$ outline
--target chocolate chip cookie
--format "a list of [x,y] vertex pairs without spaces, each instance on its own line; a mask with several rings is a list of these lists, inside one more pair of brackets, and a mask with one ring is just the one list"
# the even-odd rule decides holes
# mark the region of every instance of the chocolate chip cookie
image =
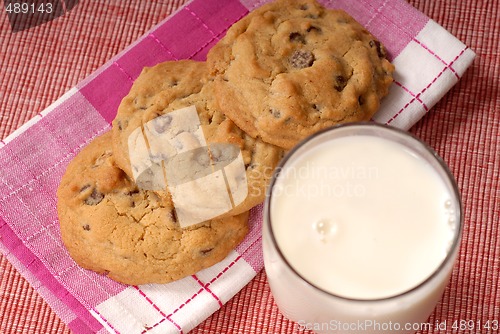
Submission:
[[152,190],[161,196],[166,192],[171,194],[177,207],[185,207],[178,203],[186,198],[196,196],[199,211],[195,217],[210,217],[210,212],[219,213],[218,217],[236,215],[247,211],[264,200],[265,192],[273,171],[283,154],[282,149],[254,138],[245,133],[220,111],[220,107],[214,97],[214,86],[204,62],[184,61],[180,62],[166,62],[144,70],[135,82],[130,92],[123,100],[119,107],[117,116],[113,122],[113,144],[117,165],[121,168],[142,188]]
[[184,228],[180,227],[172,201],[168,196],[159,196],[153,191],[139,189],[124,172],[115,165],[111,142],[110,131],[94,140],[71,161],[57,191],[58,208],[62,239],[70,254],[77,263],[83,267],[106,275],[115,280],[126,284],[167,283],[195,273],[220,261],[243,239],[247,232],[248,213],[222,219],[210,220]]
[[184,97],[199,92],[208,79],[205,62],[186,60],[180,60],[167,62],[151,67],[145,67],[132,86],[130,91],[120,104],[117,115],[113,121],[113,133],[115,157],[116,162],[129,176],[133,176],[128,155],[128,137],[131,133],[129,123],[132,118],[136,118],[141,114],[147,110],[162,110],[168,106],[175,99]]
[[231,27],[226,34],[210,51],[207,59],[211,74],[215,76],[216,96],[223,112],[243,130],[254,137],[288,150],[305,137],[323,128],[344,122],[369,120],[379,108],[381,98],[388,94],[394,68],[387,58],[386,50],[380,42],[348,14],[340,10],[326,9],[313,0],[279,0],[259,7]]

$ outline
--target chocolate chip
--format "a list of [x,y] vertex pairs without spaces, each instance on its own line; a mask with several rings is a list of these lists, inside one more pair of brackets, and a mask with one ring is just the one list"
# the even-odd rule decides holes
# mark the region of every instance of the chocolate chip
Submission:
[[[182,151],[184,148],[184,143],[181,141],[177,141],[174,143],[174,147],[178,150],[176,151]],[[181,133],[185,133],[185,131],[181,131],[183,132],[179,132]],[[159,154],[162,155],[164,154]]]
[[213,145],[212,147],[211,145],[210,151],[213,162],[215,163],[223,161],[228,161],[230,158],[230,152],[227,152],[224,147],[218,145],[218,146]]
[[90,195],[90,196],[85,199],[84,202],[87,205],[93,206],[99,204],[103,199],[105,194],[98,192],[95,188]]
[[314,19],[318,19],[319,17],[319,15],[315,14],[309,14],[305,17],[307,18]]
[[163,133],[164,132],[169,128],[172,121],[172,116],[167,114],[168,115],[163,115],[158,117],[154,119],[153,124],[155,131],[159,133]]
[[358,102],[360,106],[364,104],[365,102],[364,98],[362,97],[364,96],[359,96],[358,98]]
[[84,225],[82,226],[83,230],[88,231],[90,231],[91,228],[90,227],[87,223],[86,225]]
[[289,39],[290,41],[295,43],[299,43],[306,44],[306,41],[304,36],[298,32],[292,32],[291,34],[290,32]]
[[133,102],[134,102],[135,106],[140,110],[146,110],[147,108],[148,107],[144,105],[144,103],[139,102],[138,98],[135,98]]
[[344,89],[347,84],[347,80],[344,76],[340,75],[337,75],[335,78],[335,83],[334,88],[339,92],[340,92]]
[[85,191],[86,190],[92,186],[88,184],[87,184],[85,185],[82,187],[81,186],[80,193],[81,193]]
[[321,28],[315,26],[311,26],[305,31],[309,32],[313,32],[312,31],[319,33],[323,32],[322,31]]
[[281,116],[281,112],[279,110],[272,108],[271,107],[270,112],[271,114],[274,118],[279,119]]
[[195,159],[198,164],[203,167],[208,167],[210,163],[210,157],[207,151],[205,150],[200,150],[196,156]]
[[307,4],[303,4],[298,8],[301,10],[307,10],[308,8]]
[[292,67],[299,69],[310,67],[313,63],[315,59],[314,60],[314,56],[310,51],[304,50],[297,50],[296,49],[289,59],[289,63],[290,63]]
[[371,40],[369,43],[370,47],[376,47],[378,57],[380,58],[384,58],[386,56],[385,51],[380,42],[375,40]]
[[127,192],[126,195],[129,196],[136,194],[138,194],[140,192],[138,188],[134,188],[133,190]]
[[202,256],[206,256],[211,252],[212,252],[214,248],[212,247],[213,248],[204,249],[200,251],[200,253]]
[[127,128],[129,124],[128,121],[129,120],[122,120],[121,119],[120,124],[122,128],[123,129]]
[[223,158],[223,154],[220,148],[216,147],[215,148],[211,148],[211,152],[210,150],[212,160],[216,163],[222,160]]

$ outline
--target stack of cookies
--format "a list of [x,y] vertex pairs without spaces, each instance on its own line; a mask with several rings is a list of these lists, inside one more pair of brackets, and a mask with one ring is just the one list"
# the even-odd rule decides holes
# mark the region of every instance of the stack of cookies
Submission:
[[[62,238],[72,257],[82,267],[104,274],[117,281],[127,284],[166,283],[191,275],[220,261],[243,240],[248,231],[248,211],[263,201],[273,171],[285,152],[309,135],[327,127],[346,122],[369,120],[379,108],[381,98],[388,93],[394,68],[386,58],[385,49],[376,39],[352,18],[342,11],[327,10],[312,0],[280,0],[261,7],[233,25],[209,53],[206,62],[187,60],[165,62],[143,70],[120,105],[111,131],[97,138],[81,151],[68,166],[58,189],[58,209]],[[182,196],[195,199],[195,224],[182,224],[185,214],[179,203],[178,189],[193,180],[205,180],[224,169],[223,190],[231,194],[228,209],[217,211],[224,199],[220,193],[212,191],[212,184],[199,183]],[[196,119],[179,117],[179,111],[195,110]],[[239,167],[229,171],[235,160]]]

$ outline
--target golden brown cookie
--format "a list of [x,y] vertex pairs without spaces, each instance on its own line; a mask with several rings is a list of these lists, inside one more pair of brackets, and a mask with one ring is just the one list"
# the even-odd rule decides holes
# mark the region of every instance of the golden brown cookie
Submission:
[[204,62],[200,62],[189,60],[180,60],[162,63],[152,67],[145,67],[132,86],[130,92],[122,101],[118,109],[117,115],[112,123],[113,127],[113,134],[115,158],[117,165],[127,173],[127,175],[132,176],[132,172],[128,152],[128,137],[133,130],[129,124],[129,121],[139,117],[147,110],[163,110],[173,101],[201,91],[202,88],[208,80],[206,66]]
[[114,164],[110,131],[94,140],[78,154],[68,167],[57,192],[58,208],[62,239],[70,254],[77,263],[83,267],[106,275],[115,280],[126,284],[167,283],[195,273],[220,261],[242,241],[248,230],[247,224],[248,212],[233,217],[211,220],[184,228],[180,227],[171,199],[166,196],[160,197],[153,191],[139,190],[126,174]]
[[[202,180],[201,185],[190,192],[199,195],[200,206],[210,210],[224,201],[227,209],[219,217],[235,215],[247,211],[264,200],[265,192],[273,171],[283,154],[283,150],[246,134],[222,113],[215,99],[213,82],[208,76],[205,62],[184,61],[182,62],[166,62],[144,70],[134,84],[128,96],[123,99],[113,124],[113,143],[117,164],[122,169],[141,186],[157,191],[160,195],[166,186],[181,185],[195,179]],[[213,191],[207,190],[213,185],[208,185],[210,174],[224,171],[225,184]],[[163,82],[177,82],[173,92],[170,84],[162,85]],[[175,199],[179,197],[169,189]]]
[[386,58],[386,51],[379,41],[344,11],[326,9],[313,0],[279,0],[259,7],[231,27],[225,36],[210,50],[207,61],[212,75],[216,77],[216,96],[223,112],[243,130],[254,137],[289,150],[301,139],[323,128],[344,122],[369,120],[379,107],[381,98],[388,94],[388,89],[392,81],[393,66]]

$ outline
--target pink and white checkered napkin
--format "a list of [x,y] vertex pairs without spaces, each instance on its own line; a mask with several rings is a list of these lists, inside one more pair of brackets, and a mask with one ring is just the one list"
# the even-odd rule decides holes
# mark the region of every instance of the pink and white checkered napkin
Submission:
[[[67,163],[96,136],[108,130],[118,105],[143,67],[167,60],[189,58],[203,60],[211,46],[221,38],[229,26],[264,2],[250,0],[193,0],[143,36],[9,137],[0,143],[0,249],[75,333],[186,333],[223,305],[263,268],[260,234],[262,206],[252,209],[250,222],[251,230],[246,240],[222,262],[195,275],[170,284],[160,285],[124,286],[92,272],[81,269],[71,260],[61,242],[56,211],[56,190]],[[387,48],[396,67],[395,82],[376,117],[376,121],[407,129],[417,122],[458,80],[476,56],[470,49],[434,22],[402,0],[333,0],[323,2],[328,7],[344,9],[376,35]]]

